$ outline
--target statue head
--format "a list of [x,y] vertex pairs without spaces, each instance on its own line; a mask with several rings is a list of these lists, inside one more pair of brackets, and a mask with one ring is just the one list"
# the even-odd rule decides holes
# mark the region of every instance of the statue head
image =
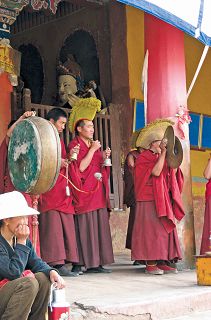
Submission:
[[60,75],[58,78],[58,92],[61,105],[63,105],[68,102],[69,98],[71,95],[76,93],[77,91],[77,87],[76,80],[73,76],[69,75]]
[[78,89],[78,84],[82,77],[81,76],[81,69],[79,65],[74,60],[72,55],[70,55],[64,64],[60,62],[57,68],[58,84],[58,92],[61,105],[63,105],[67,102],[69,102],[69,97],[72,95],[76,94],[79,88]]

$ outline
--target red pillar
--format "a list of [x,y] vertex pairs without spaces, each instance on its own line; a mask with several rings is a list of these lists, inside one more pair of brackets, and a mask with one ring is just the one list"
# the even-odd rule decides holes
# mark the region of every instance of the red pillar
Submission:
[[[186,76],[185,65],[184,42],[184,36],[182,31],[150,15],[145,14],[145,50],[148,50],[149,55],[148,60],[148,75],[147,98],[147,123],[159,118],[175,117],[179,107],[182,106],[186,107],[187,103],[186,92]],[[188,125],[184,125],[185,133],[185,138],[181,140],[184,154],[184,158],[182,166],[182,170],[184,175],[185,181],[183,189],[183,200],[186,216],[178,226],[178,232],[183,254],[183,265],[190,268],[193,264],[193,256],[195,252],[195,246],[192,197],[190,167],[190,147],[188,131]]]
[[4,73],[3,72],[0,76],[0,144],[6,134],[8,123],[10,122],[11,118],[11,93],[13,89],[13,88],[8,78],[8,74]]
[[145,17],[145,49],[148,49],[149,53],[148,68],[148,77],[147,118],[147,122],[153,121],[154,119],[174,116],[177,112],[180,105],[186,106],[187,102],[186,95],[186,76],[185,67],[184,44],[184,35],[182,31],[154,17],[146,14]]

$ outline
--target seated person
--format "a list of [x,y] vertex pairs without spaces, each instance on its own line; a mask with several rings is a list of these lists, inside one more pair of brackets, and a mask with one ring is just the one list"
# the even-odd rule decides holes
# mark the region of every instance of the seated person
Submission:
[[17,191],[13,191],[0,195],[0,284],[0,319],[4,320],[8,319],[13,320],[45,320],[45,316],[48,304],[50,287],[51,283],[56,283],[56,287],[60,289],[64,287],[64,280],[57,272],[37,256],[31,243],[28,238],[29,234],[28,219],[28,215],[40,214],[37,211],[29,207],[23,195]]

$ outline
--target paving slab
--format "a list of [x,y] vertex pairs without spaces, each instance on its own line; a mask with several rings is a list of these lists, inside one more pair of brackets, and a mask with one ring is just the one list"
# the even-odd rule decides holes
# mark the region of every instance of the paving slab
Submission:
[[187,270],[181,271],[177,274],[170,274],[158,276],[145,275],[143,266],[133,266],[131,261],[129,255],[120,255],[116,257],[116,263],[112,265],[112,274],[87,274],[74,278],[66,278],[66,290],[67,300],[71,303],[72,316],[71,320],[94,319],[109,319],[120,320],[124,319],[147,320],[162,320],[171,319],[174,317],[189,315],[194,312],[199,312],[211,310],[211,287],[202,286],[198,286],[196,280],[196,274],[195,270]]
[[211,318],[211,310],[207,311],[201,312],[194,313],[196,312],[189,314],[191,315],[180,316],[182,317],[171,318],[171,320],[210,320]]

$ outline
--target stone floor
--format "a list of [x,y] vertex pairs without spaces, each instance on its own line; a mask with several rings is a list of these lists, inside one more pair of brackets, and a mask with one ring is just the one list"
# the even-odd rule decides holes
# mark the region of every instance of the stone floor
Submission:
[[174,318],[171,318],[171,320],[210,320],[211,318],[211,310],[207,311],[201,312],[194,312],[188,315],[183,316]]
[[202,319],[206,320],[211,317],[211,312],[203,312],[211,309],[211,287],[197,286],[196,273],[194,270],[188,270],[182,271],[177,274],[172,274],[157,276],[145,275],[143,267],[133,266],[131,261],[129,255],[117,255],[115,264],[112,267],[113,272],[110,274],[87,274],[74,278],[66,278],[66,296],[71,305],[71,320],[93,319],[111,319],[118,320],[123,319],[148,320],[173,319],[177,320]]

